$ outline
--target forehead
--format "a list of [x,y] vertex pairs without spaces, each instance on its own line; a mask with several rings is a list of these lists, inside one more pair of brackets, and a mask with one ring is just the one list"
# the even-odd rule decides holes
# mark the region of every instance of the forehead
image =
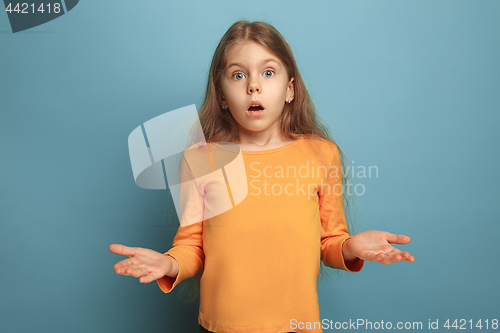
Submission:
[[226,68],[234,66],[244,66],[259,65],[263,63],[271,62],[275,63],[280,66],[284,66],[278,56],[271,52],[270,50],[259,43],[254,41],[244,41],[242,42],[238,42],[232,45],[227,51],[225,56],[226,60]]

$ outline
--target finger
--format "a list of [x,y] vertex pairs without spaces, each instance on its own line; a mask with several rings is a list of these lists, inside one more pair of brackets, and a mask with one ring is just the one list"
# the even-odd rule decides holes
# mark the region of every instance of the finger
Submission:
[[402,255],[409,255],[409,252],[405,251],[400,253]]
[[403,259],[403,260],[410,261],[414,261],[414,257],[408,252],[402,252],[400,253]]
[[391,248],[386,251],[384,251],[384,253],[389,254],[401,254],[404,252],[399,249],[391,246]]
[[401,259],[396,255],[389,253],[379,253],[381,254],[377,255],[377,262],[381,264],[387,265],[397,261]]
[[134,272],[138,274],[143,274],[140,276],[143,276],[148,273],[155,274],[153,275],[158,276],[154,279],[156,279],[164,275],[164,271],[160,268],[159,267],[141,263],[137,264],[132,264],[124,266],[118,267],[115,270],[118,274],[135,276]]
[[386,233],[386,239],[389,243],[398,244],[406,244],[410,242],[411,240],[411,238],[410,237],[406,235],[394,234],[390,233]]
[[388,265],[394,263],[402,261],[403,258],[402,258],[401,254],[388,254],[380,260],[379,263]]
[[413,256],[409,254],[409,256],[403,260],[405,260],[410,262],[414,262],[415,260],[414,256]]
[[161,278],[160,274],[152,272],[151,273],[147,275],[140,278],[139,281],[141,283],[149,283],[158,279]]
[[147,276],[150,272],[146,269],[142,267],[134,266],[129,266],[125,268],[118,268],[118,269],[114,271],[118,274],[129,276],[138,277]]
[[373,261],[374,262],[378,262],[384,258],[385,257],[385,253],[381,252],[363,252],[365,253],[360,253],[359,258],[363,260]]
[[113,269],[115,270],[115,273],[122,275],[131,275],[131,272],[137,268],[133,265],[127,265],[129,266],[124,266]]
[[400,254],[401,258],[401,260],[399,260],[400,258],[394,255],[395,256],[388,256],[380,261],[380,263],[385,264],[390,264],[402,261],[405,261],[414,262],[415,260],[414,256],[413,256],[407,252],[404,252]]
[[132,265],[139,265],[139,262],[134,258],[128,258],[116,263],[113,267],[113,269],[118,269],[116,268],[124,267]]
[[132,247],[128,247],[120,244],[111,244],[108,249],[112,252],[116,254],[127,256],[129,256],[130,257],[135,255],[136,253],[136,248]]
[[386,252],[382,252],[383,256],[378,256],[379,260],[377,261],[382,264],[390,264],[404,260],[409,254],[405,255],[402,251],[396,248],[394,248],[390,251]]

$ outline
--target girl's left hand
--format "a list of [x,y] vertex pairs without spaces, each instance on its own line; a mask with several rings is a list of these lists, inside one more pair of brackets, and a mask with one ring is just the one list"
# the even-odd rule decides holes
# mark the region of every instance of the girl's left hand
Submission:
[[412,262],[416,259],[407,252],[403,252],[389,244],[406,244],[411,241],[410,237],[405,235],[398,235],[383,231],[373,230],[368,230],[370,231],[361,232],[350,238],[344,243],[343,250],[344,259],[347,261],[355,260],[357,258],[370,261],[378,262],[382,264],[390,264],[402,261],[408,261]]

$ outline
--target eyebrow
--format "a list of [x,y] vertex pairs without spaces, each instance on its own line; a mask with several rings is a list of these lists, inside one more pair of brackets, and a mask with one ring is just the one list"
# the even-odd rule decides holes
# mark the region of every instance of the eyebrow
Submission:
[[[275,62],[279,64],[279,63],[276,59],[270,58],[266,59],[264,59],[261,63],[262,65],[270,62]],[[233,63],[229,64],[226,68],[229,68],[234,66],[243,67],[245,67],[242,64],[238,63]]]

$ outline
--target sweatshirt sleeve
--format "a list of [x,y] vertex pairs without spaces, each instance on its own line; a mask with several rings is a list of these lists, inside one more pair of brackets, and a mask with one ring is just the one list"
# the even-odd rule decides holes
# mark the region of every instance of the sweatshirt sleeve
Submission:
[[163,292],[168,293],[179,283],[184,280],[192,277],[202,271],[204,264],[204,254],[202,244],[203,222],[199,222],[183,227],[179,227],[173,242],[172,248],[163,255],[169,255],[177,261],[179,266],[179,271],[176,277],[171,277],[165,276],[157,280],[158,285]]
[[364,264],[363,260],[359,259],[347,268],[342,252],[342,246],[345,241],[350,238],[343,209],[342,182],[342,172],[338,147],[333,144],[333,159],[328,169],[328,182],[323,187],[319,194],[319,206],[321,222],[321,259],[326,266],[352,272],[356,272],[360,271]]
[[180,185],[179,216],[180,225],[174,238],[172,248],[164,254],[173,257],[177,262],[179,266],[179,271],[176,277],[171,277],[165,276],[157,280],[158,285],[163,292],[168,293],[179,283],[184,280],[194,276],[203,270],[205,258],[203,248],[203,225],[204,203],[204,192],[200,191],[197,186],[192,171],[187,162],[185,157],[183,157],[180,164]]

